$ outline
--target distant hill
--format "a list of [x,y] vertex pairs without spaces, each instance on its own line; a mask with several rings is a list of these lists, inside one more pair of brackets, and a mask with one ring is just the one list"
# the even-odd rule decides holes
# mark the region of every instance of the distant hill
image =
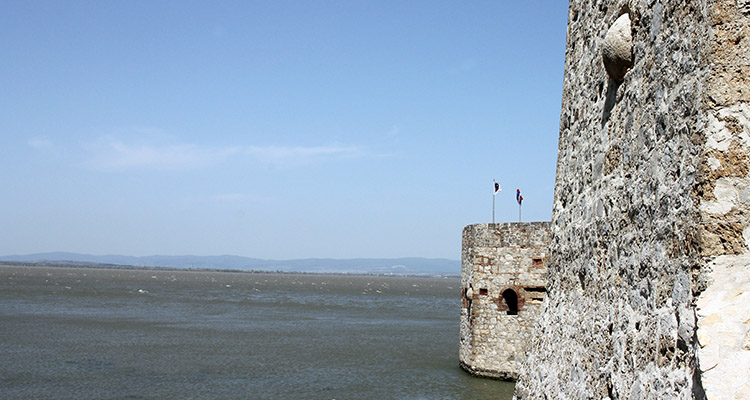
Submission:
[[62,262],[108,264],[128,266],[164,267],[179,268],[197,268],[251,270],[295,272],[344,273],[401,274],[430,275],[460,275],[460,262],[456,260],[421,258],[398,258],[388,259],[368,258],[346,259],[317,259],[269,260],[229,255],[213,256],[163,256],[157,255],[140,257],[117,255],[94,255],[63,252],[52,252],[23,255],[0,256],[0,261],[11,262]]

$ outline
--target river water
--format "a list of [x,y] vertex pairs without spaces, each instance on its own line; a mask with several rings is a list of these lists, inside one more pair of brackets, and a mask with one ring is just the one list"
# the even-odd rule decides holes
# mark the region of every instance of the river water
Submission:
[[511,399],[514,384],[472,377],[458,367],[459,279],[341,275],[291,274],[0,266],[0,399],[75,399],[228,398],[269,399]]

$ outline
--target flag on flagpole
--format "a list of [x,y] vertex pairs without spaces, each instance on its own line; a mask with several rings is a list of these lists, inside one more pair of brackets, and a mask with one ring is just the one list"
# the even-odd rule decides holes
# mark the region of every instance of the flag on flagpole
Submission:
[[521,196],[520,189],[517,189],[516,198],[517,201],[520,207],[521,203],[522,205],[523,197]]
[[502,191],[502,189],[499,183],[495,181],[493,181],[494,183],[494,189],[493,196]]

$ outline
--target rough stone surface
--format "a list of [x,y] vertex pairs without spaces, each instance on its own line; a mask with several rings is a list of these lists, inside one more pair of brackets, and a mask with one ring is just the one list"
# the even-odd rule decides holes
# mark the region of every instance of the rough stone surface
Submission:
[[[570,0],[557,171],[546,298],[516,388],[517,399],[701,399],[714,396],[720,384],[743,388],[750,378],[747,368],[722,383],[712,379],[702,362],[731,365],[730,361],[719,357],[710,362],[699,348],[699,333],[713,344],[727,336],[702,333],[703,326],[719,326],[721,315],[696,318],[696,300],[701,293],[714,302],[711,260],[717,256],[734,257],[736,265],[743,265],[750,240],[750,179],[747,160],[750,153],[750,37],[750,2],[743,0]],[[601,59],[607,31],[624,12],[630,16],[633,47],[633,63],[621,82],[609,78]],[[744,338],[735,336],[738,350]]]
[[610,77],[618,82],[622,82],[625,74],[632,65],[632,47],[631,22],[629,14],[625,13],[618,18],[606,33],[604,40],[602,52],[603,60],[605,68]]
[[479,224],[466,226],[463,231],[462,252],[460,344],[459,357],[461,366],[472,374],[488,377],[512,380],[517,378],[519,368],[524,359],[532,326],[541,309],[541,305],[545,295],[546,269],[550,237],[549,222],[530,223]]
[[709,264],[711,285],[698,298],[696,311],[698,316],[698,332],[700,368],[706,395],[709,400],[734,399],[750,399],[750,380],[748,376],[750,369],[750,310],[750,253],[737,256],[729,255],[719,256]]

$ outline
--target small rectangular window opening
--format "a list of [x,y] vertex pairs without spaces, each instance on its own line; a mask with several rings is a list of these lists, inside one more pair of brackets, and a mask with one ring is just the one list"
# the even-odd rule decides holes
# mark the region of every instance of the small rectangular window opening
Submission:
[[525,288],[525,290],[529,295],[532,300],[537,301],[543,301],[544,297],[544,295],[546,292],[546,288],[542,287],[529,287]]
[[488,295],[488,289],[486,288],[480,288],[479,290],[479,294],[482,295]]

